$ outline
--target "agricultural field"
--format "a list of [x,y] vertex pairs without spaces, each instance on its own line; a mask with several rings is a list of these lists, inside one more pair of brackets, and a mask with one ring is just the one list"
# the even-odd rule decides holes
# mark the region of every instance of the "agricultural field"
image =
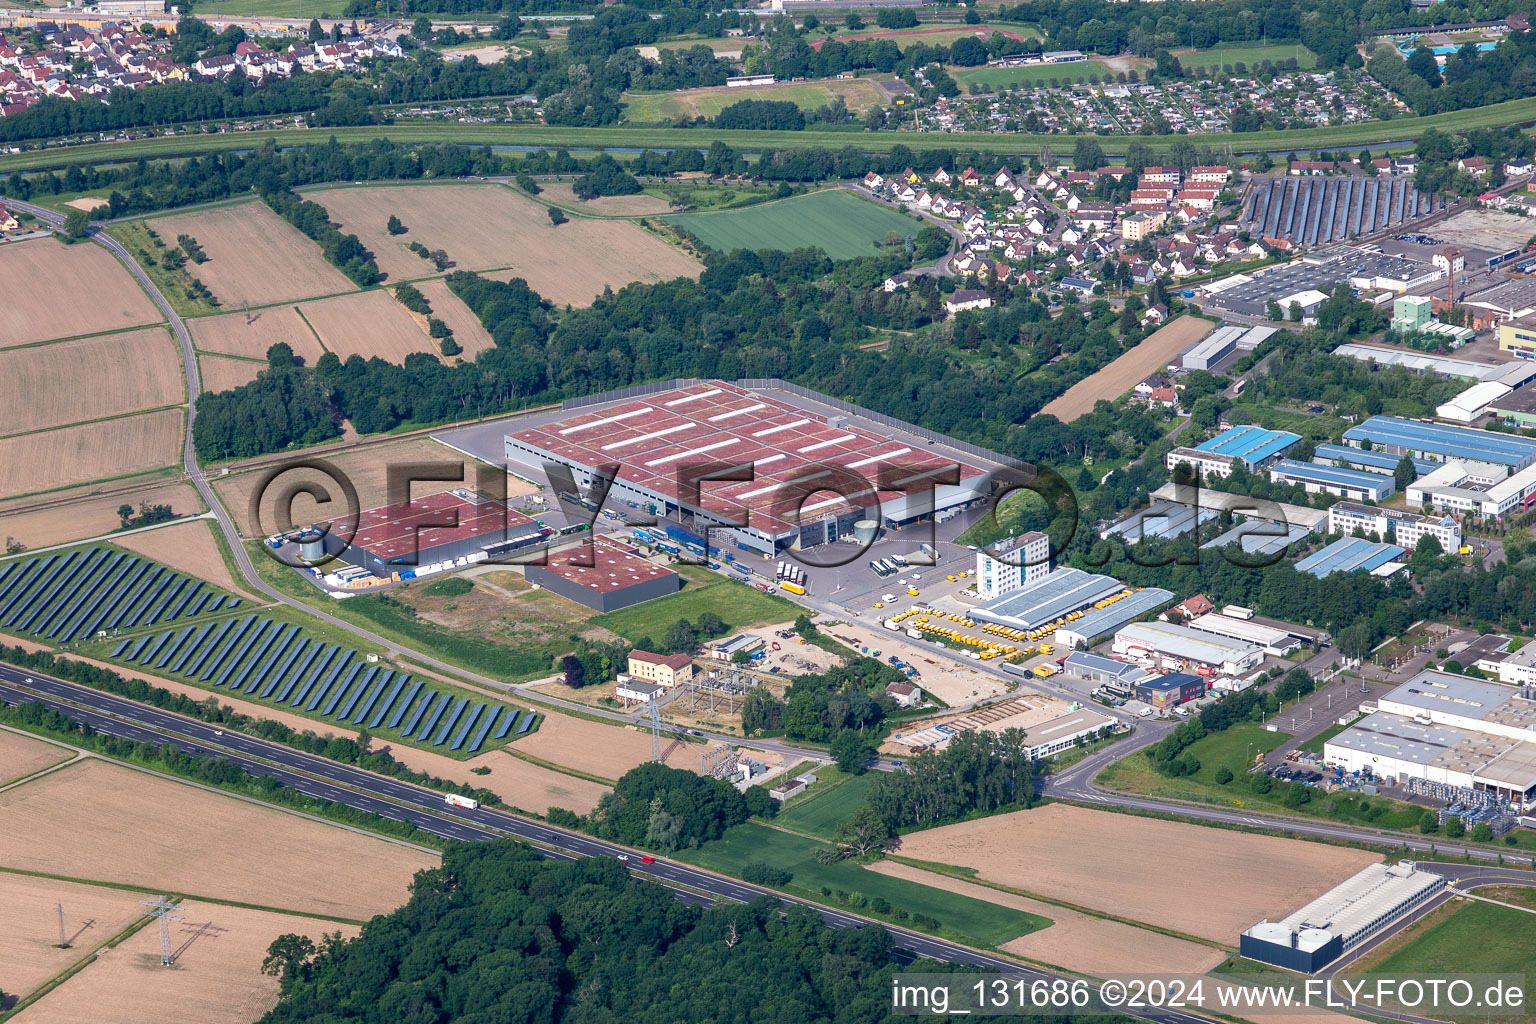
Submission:
[[241,583],[235,579],[223,557],[213,533],[215,526],[208,520],[200,519],[125,535],[113,542],[117,546],[186,573],[194,578],[233,593],[241,592]]
[[325,259],[319,246],[258,200],[153,218],[145,222],[170,247],[181,233],[192,236],[207,255],[206,263],[186,263],[186,269],[204,283],[227,309],[356,291],[355,285]]
[[1111,400],[1128,391],[1148,375],[1171,362],[1177,354],[1199,341],[1212,331],[1216,325],[1210,321],[1186,315],[1171,321],[1101,369],[1077,383],[1042,409],[1040,415],[1053,415],[1066,424],[1091,411],[1097,400]]
[[666,213],[671,210],[671,204],[668,200],[646,193],[624,196],[599,197],[594,199],[581,199],[575,196],[572,182],[551,181],[540,183],[539,201],[554,203],[577,211],[606,216],[630,217]]
[[682,118],[715,117],[726,107],[746,99],[790,101],[806,111],[830,105],[841,96],[849,109],[860,113],[886,102],[886,98],[870,78],[855,78],[809,82],[786,82],[746,89],[719,86],[660,92],[627,92],[621,99],[625,105],[624,119],[632,123],[670,123]]
[[12,1018],[20,1024],[98,1024],[103,1018],[103,1007],[110,1007],[113,1024],[157,1024],[169,1020],[197,1021],[201,1024],[249,1024],[276,1005],[279,995],[278,980],[259,971],[269,945],[281,934],[298,933],[319,944],[325,934],[340,932],[345,939],[357,935],[358,926],[259,910],[186,900],[169,932],[177,962],[171,970],[162,966],[159,929],[151,922],[111,949],[102,949],[92,963]]
[[[164,318],[123,266],[105,248],[92,244],[64,245],[50,237],[0,246],[0,279],[12,283],[6,301],[0,305],[0,347],[14,347],[47,340],[115,331],[157,323]],[[23,282],[32,283],[26,287],[14,286]],[[90,301],[77,301],[87,295]]]
[[1064,64],[1040,65],[1020,67],[986,67],[953,71],[952,75],[962,86],[983,85],[993,91],[1023,87],[1049,85],[1054,78],[1059,83],[1086,82],[1092,74],[1102,79],[1113,79],[1115,73],[1106,65],[1099,61],[1089,60]]
[[[629,770],[651,759],[651,740],[648,728],[642,731],[631,727],[602,723],[553,711],[546,715],[537,732],[518,742],[515,749],[519,753],[601,778],[616,780]],[[663,749],[663,761],[673,767],[698,772],[703,743],[671,743]]]
[[476,316],[441,279],[434,279],[420,282],[416,285],[432,308],[431,316],[443,320],[452,331],[455,340],[463,350],[463,358],[472,359],[477,352],[494,347],[494,341]]
[[[392,752],[397,759],[411,768],[493,790],[508,806],[543,815],[550,807],[561,807],[579,814],[589,814],[610,789],[605,785],[529,762],[505,749],[488,750],[469,761],[458,761],[426,750],[396,746]],[[523,753],[525,743],[540,736],[549,718],[540,721],[539,729],[518,742],[516,750]],[[482,767],[491,769],[489,775],[473,775],[470,770]],[[649,739],[645,759],[649,754]]]
[[247,700],[268,701],[275,707],[318,718],[344,732],[365,728],[371,733],[461,757],[478,752],[484,744],[525,736],[537,722],[535,712],[475,699],[475,695],[366,660],[344,643],[329,643],[302,626],[265,615],[247,614],[111,642],[108,658],[223,693],[241,693]]
[[345,5],[335,3],[330,0],[205,0],[204,8],[210,17],[244,17],[269,18],[280,23],[291,23],[295,21],[307,21],[313,18],[325,18],[343,15]]
[[0,730],[0,786],[69,759],[74,752],[38,739],[5,730]]
[[[437,856],[399,844],[89,758],[0,793],[0,809],[7,827],[0,835],[0,862],[11,868],[278,908],[299,913],[363,920],[394,909],[407,898],[407,886],[414,872],[437,865]],[[164,823],[164,827],[145,828],[146,821]]]
[[294,306],[274,306],[262,309],[194,319],[188,323],[196,349],[200,351],[265,360],[268,349],[278,342],[288,343],[295,355],[311,366],[325,352],[313,332]]
[[958,894],[873,871],[849,861],[821,865],[815,858],[816,851],[825,847],[820,843],[754,821],[731,828],[724,836],[697,849],[677,853],[677,859],[713,870],[737,875],[748,863],[764,862],[793,873],[789,889],[823,901],[820,891],[823,885],[835,892],[861,893],[867,898],[885,898],[893,907],[939,919],[944,930],[963,935],[987,945],[999,945],[1048,926],[1049,919],[984,900]]
[[868,866],[873,871],[1050,919],[1051,926],[1004,943],[1002,949],[1033,961],[1069,970],[1099,976],[1139,973],[1174,973],[1203,974],[1224,961],[1224,952],[1209,946],[1005,892],[890,860],[883,860]]
[[407,310],[384,290],[370,291],[336,296],[302,304],[299,309],[326,348],[344,361],[355,353],[366,359],[376,356],[399,365],[411,353],[436,354],[438,346],[416,322]]
[[5,381],[5,400],[0,402],[0,435],[15,434],[182,404],[185,390],[179,351],[164,328],[153,328],[53,343],[45,346],[0,350],[0,381]]
[[169,504],[177,514],[202,512],[200,499],[189,484],[171,484],[98,497],[82,495],[65,500],[62,504],[31,508],[23,504],[16,510],[0,512],[0,535],[13,538],[28,548],[37,548],[100,536],[119,529],[121,524],[116,511],[121,504]]
[[804,247],[818,247],[834,260],[874,255],[874,247],[893,231],[912,238],[924,227],[923,221],[843,189],[829,189],[805,195],[767,202],[746,209],[682,214],[666,218],[668,222],[697,236],[705,245],[726,252],[741,248],[791,250]]
[[[6,926],[0,929],[0,985],[10,995],[24,996],[58,975],[129,926],[141,920],[143,893],[26,875],[0,870],[0,898],[6,907]],[[59,949],[59,925],[57,904],[64,904],[65,938],[72,948]]]
[[128,477],[180,464],[184,411],[178,408],[0,439],[0,498],[42,492],[94,481]]
[[1223,65],[1231,67],[1240,62],[1244,62],[1250,71],[1256,70],[1266,60],[1277,66],[1291,59],[1297,60],[1299,68],[1306,69],[1316,67],[1317,55],[1304,46],[1278,44],[1242,43],[1204,49],[1181,48],[1169,51],[1186,70],[1203,67],[1213,70]]
[[[344,230],[355,234],[372,250],[382,271],[394,282],[437,276],[433,266],[406,248],[413,240],[432,250],[444,250],[460,270],[498,270],[489,276],[501,280],[520,276],[543,297],[558,305],[587,305],[608,286],[616,290],[634,281],[658,281],[699,274],[703,267],[691,257],[635,224],[575,217],[557,228],[551,224],[544,207],[511,189],[490,184],[359,187],[326,190],[317,196]],[[399,237],[388,235],[384,221],[394,213],[408,229]]]
[[260,373],[268,367],[266,363],[247,359],[201,354],[197,357],[200,387],[205,392],[218,393],[236,388],[255,380]]
[[[1280,918],[1380,857],[1371,853],[1273,837],[1207,829],[1196,825],[1053,804],[914,833],[901,837],[900,856],[976,870],[980,878],[1021,891],[1082,906],[1230,945],[1241,930],[1262,919]],[[1132,850],[1143,864],[1197,865],[1202,884],[1197,887],[1151,885],[1145,877],[1123,871],[1126,852]]]

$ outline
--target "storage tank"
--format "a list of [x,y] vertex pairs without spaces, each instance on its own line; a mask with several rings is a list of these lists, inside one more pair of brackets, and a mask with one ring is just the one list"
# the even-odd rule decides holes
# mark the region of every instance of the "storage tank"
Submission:
[[326,558],[324,531],[311,527],[299,532],[294,539],[298,542],[300,550],[300,556],[303,561],[311,563],[320,562]]
[[872,544],[878,535],[879,527],[878,522],[874,520],[859,520],[853,526],[855,540],[862,545]]

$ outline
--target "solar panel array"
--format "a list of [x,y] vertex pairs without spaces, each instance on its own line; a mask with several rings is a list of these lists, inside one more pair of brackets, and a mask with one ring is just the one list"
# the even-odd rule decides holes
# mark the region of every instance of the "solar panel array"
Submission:
[[137,628],[238,607],[241,602],[206,583],[149,560],[108,546],[95,546],[0,563],[0,628],[15,634],[25,634],[65,643],[106,631]]
[[249,614],[126,639],[112,648],[111,657],[158,673],[225,690],[240,697],[322,716],[345,728],[398,732],[403,739],[452,752],[472,753],[479,750],[487,738],[500,739],[512,731],[521,736],[533,726],[537,713],[443,693],[408,675],[368,661],[353,650],[304,636],[301,627],[263,616]]

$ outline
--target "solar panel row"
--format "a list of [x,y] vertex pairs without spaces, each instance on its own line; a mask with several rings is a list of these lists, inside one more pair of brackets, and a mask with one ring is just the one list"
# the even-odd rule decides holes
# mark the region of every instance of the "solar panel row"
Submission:
[[12,633],[38,636],[65,643],[101,632],[152,625],[236,607],[240,602],[195,579],[148,560],[103,546],[13,560],[0,565],[0,627]]

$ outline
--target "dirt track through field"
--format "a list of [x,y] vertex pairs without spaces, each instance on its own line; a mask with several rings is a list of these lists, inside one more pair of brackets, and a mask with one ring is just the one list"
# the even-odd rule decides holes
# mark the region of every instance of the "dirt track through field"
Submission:
[[304,934],[318,945],[325,934],[340,931],[345,939],[356,936],[358,927],[244,908],[185,901],[177,913],[182,920],[170,923],[171,946],[176,958],[173,968],[162,967],[159,928],[151,922],[114,948],[102,951],[97,960],[14,1018],[23,1024],[163,1024],[169,1020],[200,1024],[249,1024],[273,1008],[279,999],[279,980],[260,971],[268,947],[280,934]]
[[176,246],[179,234],[190,234],[209,258],[203,263],[186,262],[185,270],[205,283],[226,309],[252,306],[357,290],[355,285],[324,258],[319,245],[282,219],[260,200],[151,219],[145,222],[167,246]]
[[1091,411],[1098,399],[1110,401],[1129,390],[1147,376],[1170,363],[1177,354],[1196,343],[1212,331],[1216,325],[1210,321],[1186,315],[1172,321],[1095,373],[1077,383],[1042,409],[1041,414],[1054,415],[1065,424]]
[[102,247],[91,244],[67,246],[54,239],[44,238],[0,246],[0,281],[7,282],[7,294],[0,306],[0,348],[52,339],[120,330],[159,322],[164,318],[120,263]]
[[119,415],[183,403],[185,390],[179,353],[165,329],[155,328],[20,349],[0,350],[0,436]]
[[62,428],[0,440],[0,497],[39,492],[86,482],[122,477],[178,464],[181,449],[183,409],[169,409],[151,413]]
[[[543,297],[556,304],[588,305],[607,286],[617,289],[633,281],[661,281],[683,276],[697,277],[703,268],[696,260],[633,223],[573,217],[559,228],[552,225],[544,207],[503,186],[477,185],[389,186],[325,190],[314,196],[348,232],[355,233],[375,253],[376,261],[392,283],[436,275],[433,265],[410,252],[407,246],[416,241],[430,250],[444,250],[460,270],[513,269],[491,275],[500,280],[520,276]],[[389,236],[384,223],[391,212],[408,228],[405,235]]]
[[394,908],[407,898],[407,886],[415,871],[437,865],[439,858],[382,840],[93,759],[63,768],[0,794],[0,863],[8,867],[221,898],[238,902],[362,920]]
[[1281,918],[1380,857],[1369,853],[1308,842],[1215,829],[1183,823],[1053,804],[903,836],[898,853],[911,858],[976,869],[982,879],[1233,946],[1240,931],[1263,919]]

